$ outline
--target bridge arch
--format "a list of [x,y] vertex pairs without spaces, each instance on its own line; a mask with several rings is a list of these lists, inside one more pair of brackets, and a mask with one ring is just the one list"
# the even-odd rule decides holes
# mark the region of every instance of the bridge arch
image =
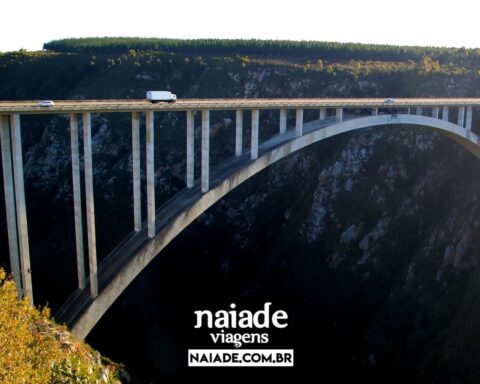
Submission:
[[[159,230],[154,238],[148,239],[145,233],[138,232],[137,236],[143,236],[145,240],[142,246],[133,251],[132,255],[106,283],[100,291],[98,297],[93,300],[86,294],[82,300],[77,293],[77,304],[82,308],[75,316],[66,321],[74,334],[81,339],[85,338],[104,314],[127,287],[154,258],[184,229],[210,207],[242,183],[269,166],[291,154],[308,146],[328,138],[344,133],[374,126],[389,125],[413,125],[431,129],[444,135],[458,143],[480,159],[480,137],[469,130],[447,121],[425,116],[417,115],[400,114],[396,115],[380,115],[356,118],[333,124],[308,132],[301,136],[293,136],[289,140],[266,149],[256,160],[248,160],[236,166],[234,160],[229,174],[225,177],[212,177],[210,190],[202,194],[198,186],[192,190],[185,189],[177,194],[184,199],[184,207],[176,210],[168,206],[160,207],[156,216],[161,220],[158,226]],[[99,279],[102,272],[100,264]],[[145,227],[141,232],[146,232]],[[126,246],[125,242],[120,246]]]

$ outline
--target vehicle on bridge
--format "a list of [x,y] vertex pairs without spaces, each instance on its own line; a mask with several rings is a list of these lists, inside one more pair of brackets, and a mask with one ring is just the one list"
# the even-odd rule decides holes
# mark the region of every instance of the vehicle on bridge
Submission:
[[172,103],[176,102],[177,98],[177,96],[169,91],[148,91],[146,96],[148,100],[149,100],[153,103],[165,102]]
[[38,106],[43,107],[50,107],[55,105],[55,103],[53,101],[49,100],[43,100],[38,103]]
[[390,105],[395,103],[393,102],[395,102],[393,98],[388,98],[384,100],[384,103]]

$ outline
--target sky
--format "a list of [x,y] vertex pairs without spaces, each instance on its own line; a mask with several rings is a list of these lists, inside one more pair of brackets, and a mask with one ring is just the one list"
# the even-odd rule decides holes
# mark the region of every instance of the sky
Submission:
[[479,4],[471,0],[446,1],[442,0],[398,0],[394,1],[378,0],[239,0],[127,0],[3,0],[0,24],[0,52],[22,49],[33,50],[42,49],[43,43],[51,40],[72,37],[115,36],[163,37],[170,38],[247,38],[270,39],[310,40],[432,46],[480,48],[480,34],[477,29]]

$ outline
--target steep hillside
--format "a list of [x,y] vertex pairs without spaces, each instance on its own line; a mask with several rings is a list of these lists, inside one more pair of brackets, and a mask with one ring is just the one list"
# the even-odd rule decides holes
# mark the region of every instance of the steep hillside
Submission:
[[40,311],[32,307],[28,299],[18,299],[15,283],[11,279],[6,277],[5,271],[0,268],[0,346],[2,353],[0,357],[0,382],[12,384],[22,383],[37,384],[46,384],[77,383],[88,384],[92,383],[121,384],[119,376],[125,377],[120,366],[109,361],[84,343],[74,338],[65,328],[54,323],[50,316],[48,308],[44,308]]

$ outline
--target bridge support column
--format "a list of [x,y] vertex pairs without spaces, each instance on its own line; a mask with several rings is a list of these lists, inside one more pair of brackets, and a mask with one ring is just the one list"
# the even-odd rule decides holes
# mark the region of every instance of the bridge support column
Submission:
[[378,108],[372,108],[371,113],[373,115],[378,115]]
[[280,126],[279,133],[282,134],[286,133],[287,127],[287,110],[285,109],[281,109],[280,112]]
[[465,107],[459,107],[458,110],[458,116],[457,125],[464,127],[465,113]]
[[21,265],[23,292],[30,300],[33,304],[33,291],[31,273],[29,248],[28,229],[26,213],[26,208],[24,186],[24,179],[21,134],[20,117],[17,113],[10,116],[10,125],[12,146],[13,171],[15,190],[15,194],[17,221],[18,235],[20,255]]
[[202,137],[201,160],[201,188],[202,192],[207,192],[209,189],[209,162],[210,140],[210,110],[202,110]]
[[472,124],[473,110],[472,106],[468,106],[467,108],[466,119],[466,128],[467,130],[471,130],[472,128]]
[[295,131],[297,136],[302,136],[303,132],[303,109],[296,109],[296,124]]
[[319,115],[319,119],[320,121],[324,121],[325,120],[327,116],[326,111],[327,113],[326,108],[322,108],[324,107],[320,108]]
[[411,107],[408,107],[407,112],[407,114],[411,114]]
[[237,157],[242,155],[243,143],[243,110],[237,108],[236,113],[236,126],[235,147],[235,154]]
[[258,158],[259,133],[259,110],[255,108],[252,112],[251,136],[251,159],[253,160]]
[[96,238],[95,223],[94,200],[93,181],[91,129],[91,113],[83,113],[83,133],[84,155],[85,185],[86,212],[89,261],[90,289],[92,298],[96,298],[98,295],[97,258],[96,251]]
[[79,146],[78,123],[78,119],[77,115],[72,113],[70,116],[70,126],[71,152],[72,172],[73,196],[75,222],[76,252],[78,288],[84,289],[86,285],[85,280],[84,241],[83,236],[82,202],[81,199],[81,188]]
[[134,230],[138,233],[141,229],[141,187],[140,172],[141,168],[140,157],[140,127],[139,112],[132,112],[132,166],[133,188],[133,199],[134,221]]
[[442,109],[442,120],[447,121],[449,121],[449,108],[448,106],[444,106]]
[[423,108],[418,106],[416,108],[416,115],[423,115]]
[[336,121],[337,123],[341,123],[343,120],[343,109],[341,108],[337,108],[336,111]]
[[194,185],[194,112],[191,110],[187,110],[186,115],[186,122],[187,126],[186,137],[186,153],[187,157],[186,162],[186,182],[187,188],[192,188]]
[[8,116],[1,115],[0,118],[0,133],[2,160],[2,164],[4,188],[6,215],[8,238],[9,247],[10,267],[14,277],[19,298],[21,296],[22,288],[20,266],[20,259],[18,245],[18,237],[15,204],[15,198],[13,172],[12,161],[12,151]]
[[152,111],[145,112],[146,118],[146,159],[147,193],[147,230],[149,238],[154,238],[156,233],[155,222],[155,178],[154,155],[154,112]]
[[432,110],[432,116],[433,118],[437,118],[438,120],[439,114],[439,107],[434,107]]

